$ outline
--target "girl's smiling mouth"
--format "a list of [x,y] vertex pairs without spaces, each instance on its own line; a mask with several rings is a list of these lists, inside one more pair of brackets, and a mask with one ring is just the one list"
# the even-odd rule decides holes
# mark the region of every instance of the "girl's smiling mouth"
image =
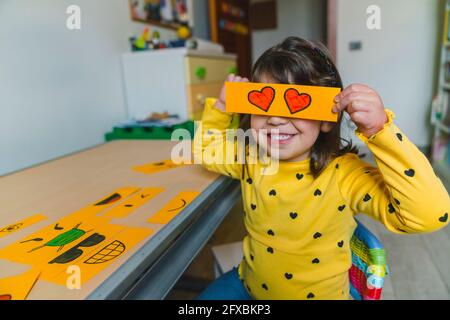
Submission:
[[268,133],[267,136],[269,145],[270,144],[275,144],[284,145],[290,143],[292,140],[297,134],[279,133]]

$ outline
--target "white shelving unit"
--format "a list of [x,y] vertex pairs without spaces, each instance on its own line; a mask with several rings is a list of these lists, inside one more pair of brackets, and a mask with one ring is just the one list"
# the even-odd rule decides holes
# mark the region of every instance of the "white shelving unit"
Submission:
[[445,7],[445,15],[442,40],[439,71],[439,88],[437,96],[434,100],[432,105],[431,122],[434,127],[434,132],[432,146],[432,155],[433,165],[437,174],[449,183],[450,183],[450,124],[449,106],[450,100],[450,31],[449,27],[450,19],[450,0],[446,0]]

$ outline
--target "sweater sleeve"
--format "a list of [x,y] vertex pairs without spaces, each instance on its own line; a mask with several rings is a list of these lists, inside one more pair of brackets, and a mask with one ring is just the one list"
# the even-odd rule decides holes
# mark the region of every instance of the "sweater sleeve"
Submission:
[[[241,179],[242,168],[242,164],[237,163],[237,144],[233,138],[227,137],[227,129],[232,129],[233,115],[228,113],[223,112],[215,107],[216,99],[208,98],[205,103],[205,108],[202,119],[196,131],[193,144],[193,155],[196,163],[202,164],[208,170],[232,177],[236,179]],[[245,150],[243,153],[245,158]]]
[[338,172],[338,183],[341,193],[353,211],[357,213],[364,213],[383,223],[388,230],[397,233],[418,233],[435,231],[448,224],[448,212],[450,212],[450,201],[448,193],[427,159],[409,139],[392,123],[395,116],[392,111],[386,110],[389,120],[382,130],[369,138],[357,131],[356,135],[365,143],[373,154],[378,168],[373,167],[359,159],[357,155],[347,155],[342,158]]

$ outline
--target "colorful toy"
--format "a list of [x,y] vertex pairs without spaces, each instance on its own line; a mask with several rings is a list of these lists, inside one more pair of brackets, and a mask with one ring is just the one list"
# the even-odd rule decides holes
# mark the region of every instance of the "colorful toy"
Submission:
[[147,26],[140,37],[134,41],[133,46],[138,50],[144,50],[148,49],[148,42],[150,39],[149,33],[149,29]]
[[188,27],[184,26],[180,26],[177,30],[177,36],[179,39],[186,40],[190,38],[191,34],[190,29]]
[[151,45],[151,49],[159,49],[160,47],[161,41],[160,37],[160,33],[158,31],[154,31],[152,36]]

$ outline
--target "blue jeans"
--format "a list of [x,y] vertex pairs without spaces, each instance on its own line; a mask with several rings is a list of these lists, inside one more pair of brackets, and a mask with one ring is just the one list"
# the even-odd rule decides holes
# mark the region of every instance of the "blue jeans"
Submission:
[[208,286],[195,300],[251,300],[253,299],[248,293],[244,287],[239,277],[237,268],[232,268],[234,269],[224,274]]

